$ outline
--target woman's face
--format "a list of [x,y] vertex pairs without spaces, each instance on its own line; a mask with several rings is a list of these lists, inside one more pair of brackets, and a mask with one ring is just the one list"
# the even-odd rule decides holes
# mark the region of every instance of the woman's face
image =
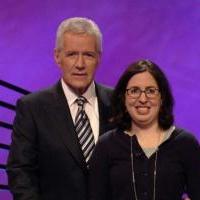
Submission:
[[160,108],[161,102],[161,97],[158,88],[158,86],[153,76],[147,71],[141,73],[139,73],[133,76],[129,81],[126,88],[130,90],[126,92],[125,97],[125,105],[128,112],[132,119],[132,124],[136,126],[143,127],[147,127],[158,124],[158,116]]

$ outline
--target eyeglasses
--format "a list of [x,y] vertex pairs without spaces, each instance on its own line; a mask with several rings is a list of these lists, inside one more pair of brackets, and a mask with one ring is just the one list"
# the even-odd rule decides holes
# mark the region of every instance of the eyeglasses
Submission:
[[147,98],[151,98],[152,99],[157,97],[159,93],[159,89],[154,87],[146,87],[143,91],[141,88],[137,87],[133,87],[126,89],[126,92],[129,97],[136,99],[140,97],[142,93],[146,93],[145,94]]

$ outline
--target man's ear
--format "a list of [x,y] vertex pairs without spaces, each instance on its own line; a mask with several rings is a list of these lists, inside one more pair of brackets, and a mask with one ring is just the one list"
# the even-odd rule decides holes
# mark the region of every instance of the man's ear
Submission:
[[100,65],[102,54],[100,51],[97,56],[98,56],[97,63],[98,61],[98,67]]
[[60,50],[59,50],[55,48],[54,51],[54,58],[56,63],[60,66],[61,61],[60,60]]

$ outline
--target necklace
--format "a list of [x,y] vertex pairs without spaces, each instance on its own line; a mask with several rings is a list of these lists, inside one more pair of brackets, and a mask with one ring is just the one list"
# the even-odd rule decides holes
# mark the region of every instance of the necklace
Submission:
[[[132,178],[134,193],[135,200],[138,200],[138,194],[137,196],[136,186],[135,173],[134,168],[133,153],[132,141],[132,137],[130,137],[131,154],[131,166]],[[157,168],[157,164],[158,150],[158,146],[155,153],[154,169],[153,176],[153,196],[152,200],[155,200],[156,186],[156,182]]]

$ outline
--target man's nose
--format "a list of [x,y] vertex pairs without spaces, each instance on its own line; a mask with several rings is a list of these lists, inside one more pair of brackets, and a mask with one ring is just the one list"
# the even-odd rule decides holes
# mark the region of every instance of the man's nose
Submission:
[[85,67],[85,63],[84,56],[82,54],[78,54],[77,56],[76,63],[76,67],[80,69]]

